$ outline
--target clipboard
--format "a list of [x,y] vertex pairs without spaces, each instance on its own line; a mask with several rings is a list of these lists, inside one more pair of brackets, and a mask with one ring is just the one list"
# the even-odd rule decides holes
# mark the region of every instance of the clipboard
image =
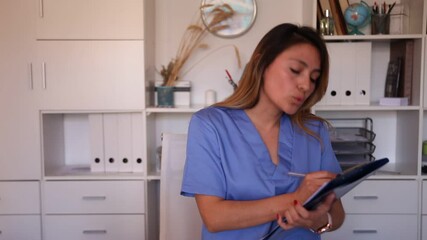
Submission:
[[[359,184],[369,176],[373,174],[377,170],[382,167],[389,162],[389,158],[383,158],[374,161],[358,165],[346,171],[342,174],[337,175],[334,179],[324,184],[304,202],[303,206],[308,210],[314,210],[325,198],[327,196],[334,191],[336,198],[340,198]],[[274,240],[275,235],[281,231],[285,231],[278,225],[260,240]],[[282,221],[286,221],[285,217]]]

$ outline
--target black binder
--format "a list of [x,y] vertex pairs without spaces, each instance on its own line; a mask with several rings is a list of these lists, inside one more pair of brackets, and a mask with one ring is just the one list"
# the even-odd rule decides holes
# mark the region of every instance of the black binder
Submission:
[[[357,166],[347,170],[343,174],[337,175],[337,177],[321,186],[303,205],[307,210],[314,210],[324,199],[328,195],[332,192],[335,192],[336,197],[340,198],[352,189],[377,170],[382,167],[389,162],[389,158],[383,158],[374,161],[358,165]],[[260,240],[274,240],[275,235],[281,231],[285,231],[281,227],[277,225],[273,230]],[[286,221],[285,217],[282,221]]]

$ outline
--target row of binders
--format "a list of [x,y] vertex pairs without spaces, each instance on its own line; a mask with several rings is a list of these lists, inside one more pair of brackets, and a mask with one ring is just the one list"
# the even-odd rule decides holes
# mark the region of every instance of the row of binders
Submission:
[[95,113],[89,115],[90,154],[91,163],[90,166],[92,172],[144,172],[143,125],[142,117],[140,113]]
[[372,42],[328,42],[327,46],[330,58],[329,84],[325,95],[317,105],[370,105],[371,87],[370,81],[371,77]]

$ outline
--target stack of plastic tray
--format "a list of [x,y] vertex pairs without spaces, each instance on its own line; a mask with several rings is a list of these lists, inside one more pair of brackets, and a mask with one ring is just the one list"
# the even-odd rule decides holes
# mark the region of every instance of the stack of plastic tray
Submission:
[[375,146],[373,143],[376,135],[373,131],[373,123],[371,118],[349,118],[337,119],[327,119],[334,126],[329,131],[331,141],[333,149],[340,164],[343,169],[347,169],[359,164],[374,160],[375,158],[373,154],[375,150]]

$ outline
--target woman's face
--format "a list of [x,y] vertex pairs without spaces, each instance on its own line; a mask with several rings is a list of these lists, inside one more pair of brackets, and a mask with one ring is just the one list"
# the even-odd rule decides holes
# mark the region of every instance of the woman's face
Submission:
[[275,60],[267,67],[264,73],[264,84],[261,93],[261,100],[265,100],[278,110],[279,110],[291,115],[297,112],[298,109],[302,106],[305,101],[314,91],[316,83],[319,80],[321,68],[320,55],[318,51],[312,44],[302,43],[293,46],[287,49],[277,56]]

